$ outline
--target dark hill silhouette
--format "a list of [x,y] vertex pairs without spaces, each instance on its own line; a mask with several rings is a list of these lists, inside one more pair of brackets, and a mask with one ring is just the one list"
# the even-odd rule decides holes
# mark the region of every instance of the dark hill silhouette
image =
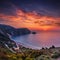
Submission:
[[30,32],[31,31],[26,28],[21,28],[17,29],[13,27],[6,25],[0,24],[0,47],[8,48],[9,49],[12,51],[14,51],[14,48],[18,48],[18,47],[15,41],[11,40],[11,37],[13,37],[21,35],[29,34]]
[[17,36],[21,35],[30,34],[31,32],[29,29],[25,28],[21,28],[17,29],[8,25],[6,25],[0,24],[0,30],[4,31],[6,33],[10,34],[12,36]]

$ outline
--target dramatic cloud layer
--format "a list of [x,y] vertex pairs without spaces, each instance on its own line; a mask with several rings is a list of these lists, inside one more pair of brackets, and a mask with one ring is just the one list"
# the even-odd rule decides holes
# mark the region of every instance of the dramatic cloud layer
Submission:
[[[49,2],[51,1],[45,1],[47,2],[40,1],[38,0],[38,2],[35,0],[35,3],[34,0],[27,2],[29,1],[23,1],[19,0],[21,1],[15,1],[17,0],[13,1],[15,0],[9,1],[5,0],[7,1],[1,1],[0,10],[0,23],[2,24],[6,24],[11,25],[17,27],[25,27],[35,29],[39,29],[48,30],[55,29],[59,30],[60,28],[60,11],[58,10],[60,10],[59,6],[59,2],[58,5],[57,5],[56,1],[53,5],[53,1]],[[59,9],[55,9],[58,8],[59,8]]]

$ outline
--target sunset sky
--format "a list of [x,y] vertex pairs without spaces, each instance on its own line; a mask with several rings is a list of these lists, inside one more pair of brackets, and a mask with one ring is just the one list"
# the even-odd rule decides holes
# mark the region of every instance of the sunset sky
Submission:
[[28,28],[34,30],[60,30],[60,0],[0,0],[0,24],[4,24],[13,26],[17,28],[23,28],[21,27]]

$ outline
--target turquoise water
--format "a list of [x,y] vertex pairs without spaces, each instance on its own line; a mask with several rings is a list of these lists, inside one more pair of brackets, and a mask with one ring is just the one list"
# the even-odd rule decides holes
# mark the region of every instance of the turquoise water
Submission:
[[33,48],[35,48],[39,49],[43,47],[51,47],[53,45],[57,47],[60,47],[60,32],[40,32],[36,34],[31,34],[22,36],[16,37],[13,39],[17,42],[19,42],[25,45],[26,46]]

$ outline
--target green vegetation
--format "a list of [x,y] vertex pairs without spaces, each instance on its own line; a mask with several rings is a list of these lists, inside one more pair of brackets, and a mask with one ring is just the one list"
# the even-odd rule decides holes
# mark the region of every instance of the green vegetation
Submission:
[[[50,60],[55,59],[59,57],[60,57],[60,52],[59,54],[60,50],[55,48],[53,49],[44,49],[38,50],[26,48],[22,47],[21,51],[22,50],[23,51],[19,52],[13,53],[6,48],[0,47],[0,60]],[[59,51],[56,51],[57,50]]]
[[56,52],[52,54],[52,58],[56,58],[60,57],[60,53]]

